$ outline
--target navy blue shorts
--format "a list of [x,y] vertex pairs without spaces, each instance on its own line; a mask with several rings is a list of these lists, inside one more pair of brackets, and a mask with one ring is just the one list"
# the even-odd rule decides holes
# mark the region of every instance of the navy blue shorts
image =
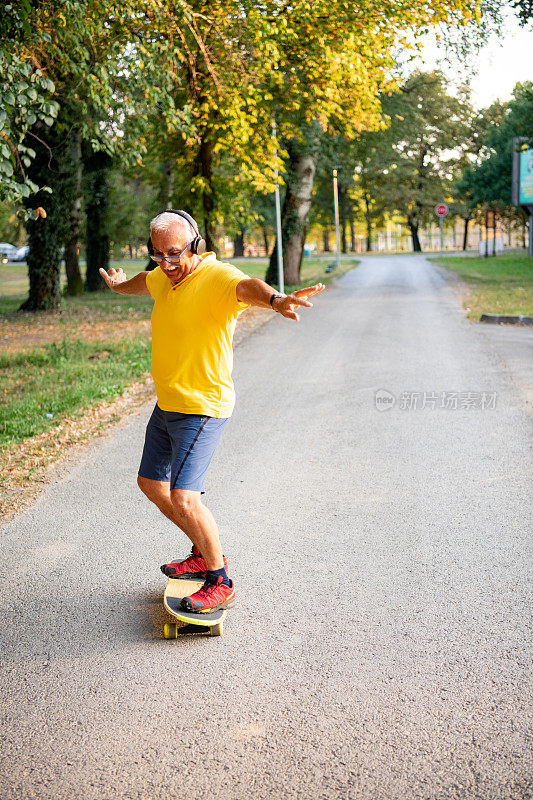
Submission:
[[144,447],[138,474],[142,477],[159,481],[170,482],[170,489],[186,489],[204,492],[204,482],[206,473],[225,425],[229,418],[218,418],[207,416],[164,411],[156,404],[147,426]]

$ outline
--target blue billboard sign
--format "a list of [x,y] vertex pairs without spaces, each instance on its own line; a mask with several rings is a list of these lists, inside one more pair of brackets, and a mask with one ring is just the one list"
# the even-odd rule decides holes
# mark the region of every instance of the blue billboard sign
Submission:
[[533,148],[528,149],[522,150],[519,154],[520,158],[519,167],[519,205],[533,205]]

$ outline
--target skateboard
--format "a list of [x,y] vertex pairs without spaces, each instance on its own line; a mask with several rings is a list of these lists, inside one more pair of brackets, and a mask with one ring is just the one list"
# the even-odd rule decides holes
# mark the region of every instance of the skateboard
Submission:
[[203,581],[196,578],[182,576],[178,578],[169,578],[164,593],[163,603],[165,608],[170,615],[186,625],[180,626],[175,623],[165,623],[163,630],[164,639],[173,639],[185,634],[204,634],[212,636],[219,636],[223,634],[224,623],[227,613],[227,609],[222,609],[212,612],[190,612],[181,608],[181,601],[183,597],[189,596],[201,588]]

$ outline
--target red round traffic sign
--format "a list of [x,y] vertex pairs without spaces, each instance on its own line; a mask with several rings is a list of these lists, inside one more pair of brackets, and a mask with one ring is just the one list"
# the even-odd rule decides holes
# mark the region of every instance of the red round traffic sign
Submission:
[[445,203],[441,203],[435,206],[435,214],[439,217],[443,217],[447,215],[448,211],[448,207]]

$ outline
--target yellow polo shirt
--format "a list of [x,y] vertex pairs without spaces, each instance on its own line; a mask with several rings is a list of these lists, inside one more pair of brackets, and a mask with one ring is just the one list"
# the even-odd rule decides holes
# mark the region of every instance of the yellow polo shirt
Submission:
[[213,251],[203,254],[201,263],[184,280],[175,286],[159,267],[148,273],[146,279],[147,288],[155,301],[151,317],[152,331],[152,371],[159,407],[163,410],[225,418],[231,415],[235,402],[235,392],[231,375],[233,364],[232,342],[238,314],[250,305],[237,300],[236,285],[248,276],[233,265],[218,261]]

